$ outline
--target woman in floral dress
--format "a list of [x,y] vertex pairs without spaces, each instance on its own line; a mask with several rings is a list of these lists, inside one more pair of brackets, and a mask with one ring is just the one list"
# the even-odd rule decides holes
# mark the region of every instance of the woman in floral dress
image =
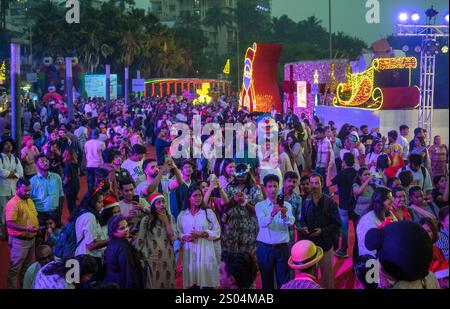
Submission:
[[138,235],[135,244],[136,248],[144,255],[151,269],[152,284],[152,288],[157,289],[176,289],[176,269],[173,243],[176,237],[176,230],[173,217],[166,211],[164,196],[158,193],[150,196],[149,200],[151,205],[150,214],[146,215],[141,221]]

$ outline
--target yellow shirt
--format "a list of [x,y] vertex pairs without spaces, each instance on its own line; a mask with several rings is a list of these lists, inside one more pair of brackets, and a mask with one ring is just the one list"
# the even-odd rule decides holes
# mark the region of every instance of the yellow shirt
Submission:
[[[34,204],[31,198],[25,200],[21,199],[17,194],[5,205],[5,221],[14,221],[18,225],[26,227],[31,226],[38,228],[39,226],[36,209]],[[8,228],[7,231],[10,236],[20,236],[30,238],[36,236],[36,233],[32,233],[23,231],[18,231]]]

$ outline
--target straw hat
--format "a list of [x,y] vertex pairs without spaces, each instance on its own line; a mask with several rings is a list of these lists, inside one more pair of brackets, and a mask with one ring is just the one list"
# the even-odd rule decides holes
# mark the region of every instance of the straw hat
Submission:
[[288,265],[293,269],[299,270],[304,269],[310,268],[316,264],[322,259],[323,255],[323,249],[317,246],[312,242],[308,240],[303,240],[298,242],[292,247],[291,252],[291,256],[288,261]]

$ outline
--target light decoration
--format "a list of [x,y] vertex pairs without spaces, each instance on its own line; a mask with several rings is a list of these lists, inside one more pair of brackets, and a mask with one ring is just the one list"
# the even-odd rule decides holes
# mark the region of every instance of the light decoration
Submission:
[[333,100],[333,105],[336,107],[348,107],[375,110],[380,110],[383,105],[383,94],[382,89],[374,86],[374,79],[375,71],[380,71],[398,69],[409,69],[411,74],[411,69],[417,68],[417,59],[413,57],[402,57],[400,58],[380,58],[374,59],[371,66],[364,72],[356,74],[347,73],[347,82],[339,84],[337,88],[337,95]]
[[223,72],[224,74],[229,75],[230,73],[231,62],[230,59],[227,59]]
[[319,74],[317,69],[316,68],[314,75],[314,84],[319,84]]
[[3,61],[0,67],[0,84],[4,84],[6,80],[6,66],[5,61]]
[[209,91],[211,87],[210,84],[211,83],[202,83],[202,84],[201,88],[196,91],[198,95],[198,98],[193,101],[193,103],[194,105],[202,103],[206,103],[208,104],[212,101],[212,97],[209,95]]
[[402,57],[400,58],[382,58],[374,59],[372,65],[373,66],[375,70],[380,71],[386,70],[401,69],[416,69],[418,64],[417,59],[414,57]]
[[253,112],[256,106],[256,100],[253,79],[253,66],[256,55],[257,49],[257,45],[255,42],[252,47],[248,48],[246,53],[244,65],[243,86],[240,97],[240,106],[247,107],[250,112]]

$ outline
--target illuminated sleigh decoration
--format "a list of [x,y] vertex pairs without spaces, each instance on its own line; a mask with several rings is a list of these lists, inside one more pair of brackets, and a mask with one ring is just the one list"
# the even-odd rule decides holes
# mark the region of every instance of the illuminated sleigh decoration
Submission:
[[[402,57],[400,58],[382,58],[374,59],[370,68],[363,72],[356,74],[347,73],[347,82],[339,84],[336,91],[336,96],[333,100],[333,106],[338,107],[360,108],[372,110],[391,109],[394,107],[409,108],[415,108],[418,104],[420,97],[420,92],[418,87],[407,87],[385,88],[376,87],[374,83],[375,72],[386,71],[384,70],[409,69],[409,84],[411,84],[411,70],[417,68],[417,59],[413,57]],[[414,104],[405,106],[404,102],[406,97]],[[403,97],[399,99],[399,94],[404,94]],[[386,102],[390,103],[385,106]]]

